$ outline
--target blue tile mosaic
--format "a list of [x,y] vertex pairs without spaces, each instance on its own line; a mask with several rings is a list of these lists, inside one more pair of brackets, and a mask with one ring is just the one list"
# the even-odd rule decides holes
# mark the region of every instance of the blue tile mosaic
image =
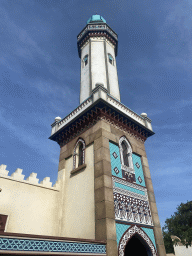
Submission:
[[[120,154],[118,145],[113,144],[115,143],[109,142],[110,153],[111,167],[112,175],[113,175],[117,177],[122,178],[122,172],[120,171],[121,169],[121,167]],[[119,171],[119,173],[116,173],[114,170],[116,167]],[[117,156],[115,159],[114,155],[114,151],[115,152]]]
[[135,154],[133,152],[132,155],[133,164],[135,172],[136,184],[140,185],[145,187],[146,186],[145,183],[143,171],[142,167],[141,158]]
[[77,253],[81,253],[106,254],[106,246],[101,244],[82,243],[72,242],[55,241],[39,240],[26,239],[8,238],[4,238],[0,237],[0,250],[5,250],[10,251],[8,250],[17,251],[28,251],[57,252],[64,252]]
[[138,189],[127,186],[119,183],[115,182],[115,187],[118,187],[123,189],[128,190],[135,193],[143,195],[145,195],[145,192]]
[[131,225],[119,224],[121,223],[116,223],[116,229],[117,243],[117,248],[119,244],[119,242],[123,234],[130,226]]
[[153,229],[146,228],[142,227],[143,231],[148,235],[155,247],[156,249],[155,236],[154,238],[154,233]]

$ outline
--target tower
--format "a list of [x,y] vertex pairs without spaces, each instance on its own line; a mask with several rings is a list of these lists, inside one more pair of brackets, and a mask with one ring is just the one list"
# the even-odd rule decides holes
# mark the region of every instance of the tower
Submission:
[[115,98],[120,101],[120,96],[118,80],[116,62],[117,50],[117,46],[118,40],[117,35],[106,23],[103,17],[99,15],[93,15],[87,22],[86,27],[81,31],[77,37],[78,43],[78,52],[81,59],[81,81],[80,100],[80,104],[89,97],[90,97],[93,89],[95,88],[96,84],[100,84],[108,90],[109,94]]
[[99,15],[92,15],[87,24],[77,37],[78,51],[81,63],[80,105],[66,117],[62,119],[57,117],[52,125],[52,132],[50,139],[55,141],[60,145],[59,174],[62,178],[62,197],[60,201],[59,218],[59,236],[68,237],[102,240],[106,241],[107,256],[127,255],[134,250],[134,255],[153,255],[166,256],[155,199],[144,143],[146,139],[154,134],[150,120],[145,113],[138,115],[120,102],[120,96],[116,63],[118,40],[117,34],[109,27],[103,17]]

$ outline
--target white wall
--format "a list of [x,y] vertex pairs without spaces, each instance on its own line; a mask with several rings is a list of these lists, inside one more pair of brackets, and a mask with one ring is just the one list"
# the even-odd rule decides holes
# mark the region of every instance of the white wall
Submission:
[[185,246],[176,245],[178,246],[174,246],[175,256],[192,256],[192,245],[190,248],[190,245],[187,249]]
[[[115,54],[114,46],[107,40],[106,41],[106,51],[107,57],[108,75],[109,81],[110,93],[111,95],[120,101],[120,94],[118,81],[117,70]],[[114,65],[111,65],[108,60],[108,54],[111,54],[113,57],[114,61]]]
[[56,190],[46,188],[18,181],[0,177],[0,182],[2,190],[0,194],[0,213],[3,214],[8,215],[8,221],[5,232],[24,233],[28,234],[47,235],[54,236],[58,235],[57,228],[58,230],[57,219],[58,205],[57,201],[59,192]]
[[[84,45],[81,51],[81,78],[80,95],[80,103],[81,103],[90,96],[90,71],[89,73],[90,65],[89,47],[89,41],[88,43]],[[85,67],[83,64],[83,61],[84,57],[88,54],[88,63]]]
[[65,173],[65,185],[64,192],[65,196],[63,206],[63,219],[61,232],[61,236],[68,237],[80,238],[91,239],[95,239],[95,215],[94,192],[94,168],[93,145],[91,145],[86,148],[85,153],[85,163],[87,166],[84,171],[80,171],[72,176],[70,174],[73,168],[73,161],[72,157],[66,160]]
[[98,83],[103,84],[106,89],[107,89],[107,85],[106,70],[105,60],[104,43],[105,38],[91,38],[91,63],[92,81],[92,91],[95,87],[96,83]]

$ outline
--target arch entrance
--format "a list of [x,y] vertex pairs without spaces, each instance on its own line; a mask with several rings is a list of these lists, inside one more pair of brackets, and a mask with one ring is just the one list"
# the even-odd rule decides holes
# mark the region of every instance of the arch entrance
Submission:
[[134,255],[141,256],[152,256],[151,250],[150,249],[147,244],[143,241],[141,240],[143,239],[136,235],[134,235],[128,242],[125,248],[124,256],[136,256]]
[[155,247],[154,247],[153,243],[146,233],[139,227],[135,225],[133,225],[129,228],[128,228],[122,236],[119,242],[118,253],[119,256],[157,256],[157,252]]

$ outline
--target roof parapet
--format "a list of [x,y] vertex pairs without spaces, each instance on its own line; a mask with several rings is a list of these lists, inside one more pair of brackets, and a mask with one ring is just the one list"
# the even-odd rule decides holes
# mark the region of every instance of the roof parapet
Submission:
[[9,179],[11,180],[20,182],[32,185],[35,185],[40,187],[47,188],[55,190],[59,190],[60,188],[60,181],[59,177],[58,179],[54,185],[52,187],[52,182],[50,182],[50,177],[45,177],[39,184],[39,179],[37,179],[37,173],[32,172],[29,177],[25,180],[24,179],[25,175],[22,174],[23,169],[17,168],[16,171],[11,174],[11,176],[8,176],[9,171],[7,169],[6,171],[7,165],[2,164],[1,166],[0,164],[0,178],[4,178]]

